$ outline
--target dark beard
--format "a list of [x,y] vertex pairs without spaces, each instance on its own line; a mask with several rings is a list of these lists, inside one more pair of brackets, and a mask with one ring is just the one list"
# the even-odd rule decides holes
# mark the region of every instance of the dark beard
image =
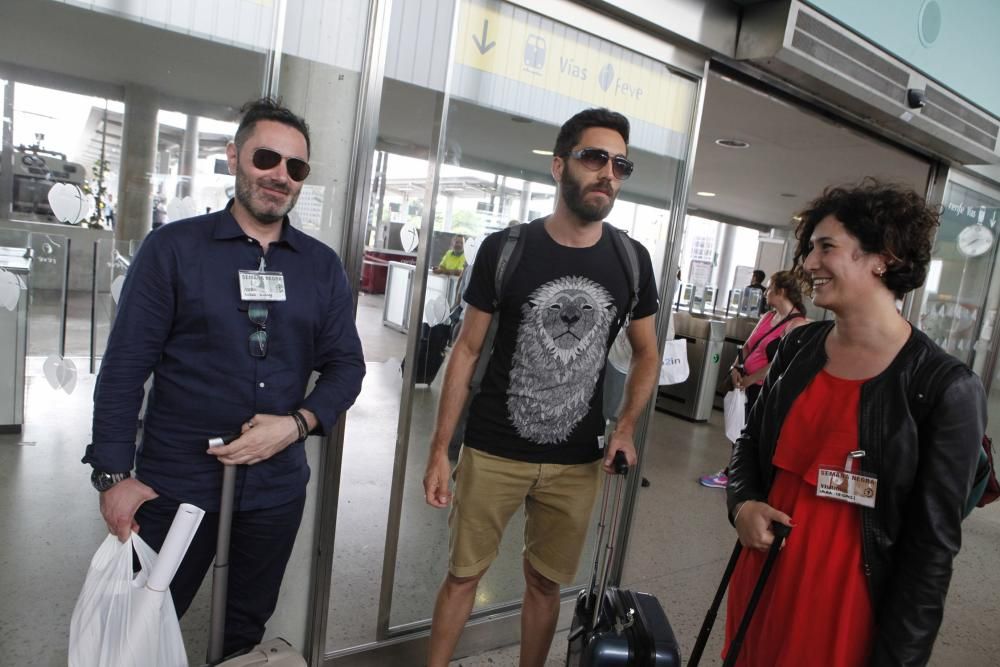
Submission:
[[560,194],[567,207],[582,220],[587,223],[603,221],[612,210],[616,196],[612,191],[609,203],[605,206],[586,203],[583,199],[583,189],[581,183],[570,174],[568,167],[563,172],[560,187]]
[[291,198],[286,209],[279,214],[261,210],[257,208],[253,200],[252,191],[252,187],[247,176],[237,167],[235,197],[251,214],[257,221],[263,224],[269,225],[282,222],[289,211],[292,210],[297,202],[297,195]]

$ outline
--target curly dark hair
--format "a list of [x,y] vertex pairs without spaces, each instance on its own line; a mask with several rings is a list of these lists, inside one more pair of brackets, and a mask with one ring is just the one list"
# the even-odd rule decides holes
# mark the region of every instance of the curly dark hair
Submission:
[[237,148],[241,148],[252,133],[257,121],[268,120],[278,122],[296,129],[304,136],[307,146],[307,151],[311,151],[310,134],[309,128],[305,120],[283,105],[280,98],[265,97],[245,103],[241,109],[242,117],[234,139]]
[[598,127],[611,129],[619,133],[627,146],[629,142],[630,123],[624,115],[605,108],[592,108],[578,112],[563,124],[557,137],[553,152],[555,156],[563,157],[567,155],[579,141],[582,134],[587,128]]
[[785,297],[792,303],[795,310],[805,315],[806,311],[804,304],[803,293],[803,281],[801,276],[797,272],[790,270],[783,270],[772,274],[769,285],[769,289],[780,289]]
[[797,244],[794,259],[795,270],[801,273],[803,264],[811,249],[811,237],[815,228],[822,220],[831,215],[841,222],[849,233],[857,239],[865,252],[883,254],[887,257],[887,268],[883,278],[885,285],[899,298],[923,284],[927,274],[935,229],[939,224],[940,211],[928,206],[923,197],[910,189],[899,185],[881,182],[868,176],[857,185],[828,188],[803,211],[797,216],[798,222],[795,233]]

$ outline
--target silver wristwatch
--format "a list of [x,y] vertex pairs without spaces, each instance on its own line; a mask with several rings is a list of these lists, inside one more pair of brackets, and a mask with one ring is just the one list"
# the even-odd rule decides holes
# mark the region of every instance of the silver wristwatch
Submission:
[[102,492],[106,491],[118,483],[131,477],[131,472],[123,472],[111,473],[102,471],[94,470],[91,476],[91,482],[93,486],[97,491]]

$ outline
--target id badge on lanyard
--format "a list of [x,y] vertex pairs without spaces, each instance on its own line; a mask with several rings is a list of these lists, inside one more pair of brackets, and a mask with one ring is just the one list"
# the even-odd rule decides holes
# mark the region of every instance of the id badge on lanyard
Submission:
[[823,466],[818,469],[817,490],[817,496],[838,500],[874,509],[877,493],[877,476],[853,472],[854,460],[864,456],[865,452],[861,450],[849,452],[843,468]]
[[265,262],[262,256],[258,270],[239,270],[238,275],[240,288],[241,300],[249,302],[265,302],[285,301],[286,297],[284,280],[282,272],[265,271]]

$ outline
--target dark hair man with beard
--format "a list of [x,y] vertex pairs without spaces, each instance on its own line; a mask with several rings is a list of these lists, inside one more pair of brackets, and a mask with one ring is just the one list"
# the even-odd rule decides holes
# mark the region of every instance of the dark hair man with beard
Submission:
[[[359,394],[365,366],[352,312],[352,297],[341,261],[332,249],[290,226],[287,215],[295,204],[309,170],[309,131],[304,121],[271,98],[248,103],[234,141],[227,146],[228,166],[236,178],[236,196],[223,210],[169,224],[149,234],[130,266],[96,386],[92,438],[83,461],[93,467],[92,482],[100,494],[100,508],[109,531],[125,541],[133,530],[159,551],[179,503],[193,503],[207,513],[170,587],[178,616],[185,613],[215,554],[222,464],[238,465],[232,536],[224,652],[228,654],[259,644],[273,610],[302,515],[309,472],[303,443],[309,433],[327,434]],[[153,383],[144,417],[141,447],[136,448],[136,429],[145,380],[152,374]],[[229,434],[238,435],[229,445],[208,449],[208,439]],[[312,371],[319,373],[313,391],[305,393]]]
[[[658,370],[654,316],[658,305],[649,253],[630,238],[639,259],[638,301],[629,314],[630,284],[611,235],[620,233],[603,222],[634,165],[627,158],[629,123],[623,115],[602,108],[579,112],[563,125],[556,142],[551,172],[559,190],[554,212],[521,228],[523,252],[501,295],[495,291],[496,267],[509,230],[493,233],[481,245],[464,298],[469,306],[446,372],[424,482],[426,501],[433,507],[446,508],[451,500],[447,448],[469,393],[469,384],[495,309],[499,309],[499,326],[484,380],[470,407],[463,448],[455,471],[455,500],[448,520],[451,530],[448,574],[440,589],[434,610],[428,656],[429,667],[446,666],[473,606],[477,585],[496,555],[503,531],[512,515],[523,505],[526,519],[523,570],[526,584],[522,610],[520,666],[543,666],[558,618],[560,586],[574,582],[603,468],[610,473],[614,453],[623,450],[630,464],[636,463],[633,429],[657,382]],[[634,353],[617,428],[605,444],[602,389],[607,350],[623,322]]]

